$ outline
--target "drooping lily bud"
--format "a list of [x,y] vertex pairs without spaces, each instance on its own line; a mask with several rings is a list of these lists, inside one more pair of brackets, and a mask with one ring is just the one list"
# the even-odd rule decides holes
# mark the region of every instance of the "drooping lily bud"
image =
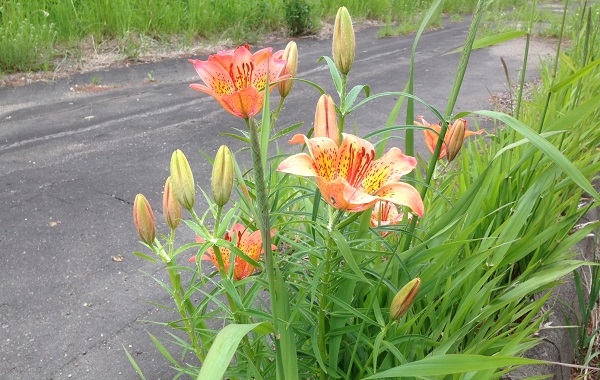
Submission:
[[[283,54],[282,59],[287,61],[287,62],[282,71],[281,76],[289,74],[293,77],[295,77],[297,73],[298,59],[298,52],[296,43],[294,41],[290,41],[287,45],[285,49]],[[284,98],[289,94],[292,88],[294,81],[292,80],[286,80],[278,83],[278,90],[281,97]]]
[[337,119],[335,108],[335,104],[331,96],[327,94],[322,94],[318,101],[315,115],[314,126],[314,137],[328,137],[335,141],[338,146],[340,145],[340,136],[338,128]]
[[229,201],[233,187],[234,169],[232,154],[228,147],[223,144],[219,149],[215,157],[212,175],[212,188],[214,201],[219,206],[223,206]]
[[133,217],[135,226],[142,241],[148,245],[152,245],[155,239],[156,234],[155,219],[154,214],[150,205],[146,198],[141,194],[138,193],[134,201],[133,212]]
[[174,196],[185,209],[190,210],[193,208],[195,200],[195,184],[191,169],[185,156],[181,150],[176,150],[171,157],[170,166],[171,180]]
[[163,214],[167,223],[171,229],[176,229],[180,222],[182,214],[182,207],[177,199],[174,194],[171,183],[171,177],[168,177],[165,183],[164,189],[163,200]]
[[412,304],[419,290],[421,282],[421,278],[415,278],[408,283],[397,293],[392,302],[390,309],[390,315],[392,319],[397,320],[401,318],[408,310]]
[[338,69],[342,74],[347,75],[353,64],[355,56],[355,36],[351,19],[346,7],[340,7],[337,12],[334,26],[333,39],[333,47],[332,51],[333,59]]
[[444,140],[448,142],[447,145],[447,158],[450,163],[455,157],[456,157],[460,150],[463,144],[467,128],[467,122],[465,119],[459,118],[453,124],[449,126],[446,136]]

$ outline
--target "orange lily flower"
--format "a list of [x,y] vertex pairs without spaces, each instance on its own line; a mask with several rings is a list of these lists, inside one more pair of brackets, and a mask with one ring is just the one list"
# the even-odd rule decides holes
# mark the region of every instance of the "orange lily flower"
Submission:
[[319,189],[326,202],[336,209],[352,212],[359,212],[368,209],[378,201],[386,200],[396,204],[409,207],[418,215],[422,217],[424,210],[423,202],[417,190],[409,184],[398,182],[401,177],[414,169],[417,163],[416,158],[404,155],[400,149],[393,147],[379,159],[375,159],[375,149],[371,143],[356,136],[343,133],[340,147],[331,138],[323,137],[317,137],[309,139],[305,135],[297,134],[291,139],[289,143],[306,143],[309,149],[310,155],[302,153],[289,157],[278,166],[277,171],[298,175],[315,177]]
[[[456,119],[453,124],[449,124],[439,155],[440,160],[448,155],[449,162],[453,159],[462,145],[462,140],[463,140],[472,135],[478,135],[484,132],[483,128],[475,132],[467,130],[467,123],[465,119]],[[431,153],[434,153],[441,130],[441,124],[430,124],[421,116],[417,117],[421,122],[415,121],[415,125],[423,126],[429,128],[423,130],[426,144]],[[460,142],[456,141],[464,131],[464,134],[460,140]],[[449,155],[449,150],[451,151]]]
[[[257,261],[264,250],[262,248],[262,238],[260,230],[249,232],[246,227],[238,223],[233,226],[225,235],[223,239],[235,243],[237,247],[249,257]],[[233,279],[240,280],[249,276],[255,271],[255,267],[240,256],[236,256],[235,258]],[[210,260],[218,269],[219,265],[214,249],[211,247],[203,254],[201,260]],[[230,269],[230,250],[221,246],[219,249],[226,271]],[[206,241],[197,235],[196,242],[203,243]],[[190,262],[196,262],[196,256],[194,256],[189,259]],[[271,237],[275,237],[275,229],[271,229]],[[278,246],[272,245],[272,250],[276,250]]]
[[[190,84],[192,89],[211,95],[221,104],[225,110],[237,117],[246,118],[256,115],[261,111],[263,104],[263,96],[260,92],[265,88],[268,77],[270,84],[278,80],[292,77],[288,74],[282,76],[282,72],[287,62],[282,59],[283,49],[273,54],[271,48],[262,49],[253,54],[249,51],[249,45],[243,45],[234,50],[225,50],[210,56],[207,61],[195,60],[189,60],[192,64],[205,85],[199,84]],[[270,91],[275,85],[270,85]]]
[[[375,203],[371,216],[370,225],[373,227],[386,226],[394,224],[398,224],[403,220],[404,213],[398,211],[396,207],[393,203],[387,201],[381,202],[382,201]],[[390,231],[382,231],[380,236],[385,237],[392,233]],[[412,214],[408,212],[407,216],[408,220],[412,220]]]

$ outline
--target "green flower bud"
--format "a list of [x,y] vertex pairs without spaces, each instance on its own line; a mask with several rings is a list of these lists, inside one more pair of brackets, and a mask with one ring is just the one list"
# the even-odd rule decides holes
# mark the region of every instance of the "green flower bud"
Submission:
[[171,183],[171,177],[168,177],[165,183],[164,189],[163,200],[163,214],[167,223],[171,229],[176,229],[179,225],[182,214],[182,206],[176,198],[173,191]]
[[219,149],[215,157],[212,175],[212,188],[214,201],[219,206],[223,206],[229,201],[233,186],[234,172],[234,168],[232,154],[228,147],[223,144]]
[[[298,55],[297,46],[294,41],[290,41],[287,45],[285,49],[283,54],[282,59],[288,61],[282,70],[281,75],[289,74],[293,77],[295,77],[297,73],[298,59]],[[278,83],[278,90],[281,97],[284,98],[288,95],[292,88],[294,81],[292,80],[286,80]]]
[[420,278],[415,278],[404,286],[396,295],[392,301],[390,309],[390,315],[392,319],[397,320],[401,318],[408,310],[412,304],[419,290],[421,282]]
[[353,64],[355,56],[355,36],[351,19],[346,7],[340,7],[337,12],[334,26],[333,39],[333,47],[332,51],[333,59],[339,71],[345,75],[347,75]]
[[135,197],[133,209],[133,217],[135,226],[142,241],[148,245],[152,245],[155,239],[156,234],[155,219],[154,214],[150,205],[146,198],[141,194],[139,194]]
[[171,182],[174,195],[184,209],[190,210],[193,208],[195,200],[195,184],[191,169],[185,156],[181,150],[176,150],[173,154],[170,163]]

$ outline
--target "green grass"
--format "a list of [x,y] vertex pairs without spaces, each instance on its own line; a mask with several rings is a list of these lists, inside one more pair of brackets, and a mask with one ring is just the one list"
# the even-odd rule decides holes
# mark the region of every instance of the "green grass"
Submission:
[[[48,70],[66,56],[78,55],[83,43],[91,37],[96,45],[110,40],[119,41],[120,53],[125,57],[135,57],[145,51],[144,40],[170,48],[174,45],[190,46],[196,40],[225,42],[230,44],[255,43],[266,33],[284,31],[289,34],[304,34],[318,31],[320,20],[332,21],[339,5],[346,6],[356,21],[371,19],[386,22],[387,26],[381,32],[382,36],[397,35],[415,31],[424,12],[431,4],[432,0],[351,0],[345,1],[323,0],[259,0],[255,1],[213,0],[183,0],[161,1],[135,0],[100,0],[92,1],[70,0],[0,0],[0,72],[9,72]],[[527,20],[528,15],[527,6],[516,0],[503,0],[492,3],[493,20],[488,20],[494,31],[511,25],[507,20],[518,21],[520,16]],[[475,0],[446,1],[434,17],[432,26],[440,26],[443,14],[459,15],[471,12],[475,4]],[[540,13],[539,19],[551,19],[546,33],[552,35],[556,34],[556,16],[551,13]]]

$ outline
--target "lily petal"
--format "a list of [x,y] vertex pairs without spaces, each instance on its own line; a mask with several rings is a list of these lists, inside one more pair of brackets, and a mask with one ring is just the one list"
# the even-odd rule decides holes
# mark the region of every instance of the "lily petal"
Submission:
[[258,114],[262,108],[263,104],[263,98],[259,95],[254,87],[248,87],[242,90],[237,91],[229,95],[223,95],[220,99],[228,106],[224,108],[235,116],[246,118]]
[[323,197],[328,204],[337,209],[352,212],[358,212],[366,210],[379,200],[379,197],[368,194],[352,186],[344,179],[340,177],[331,182],[328,182],[321,177],[317,177],[316,180]]
[[372,194],[389,182],[396,182],[404,175],[411,172],[417,166],[417,160],[413,157],[404,155],[402,151],[396,147],[392,147],[389,151],[384,154],[381,158],[374,161],[373,162],[368,171],[364,176],[361,186],[364,192]]
[[300,153],[289,157],[282,161],[277,168],[277,171],[296,175],[314,177],[319,175],[318,171],[312,158],[308,154],[304,153]]
[[375,157],[375,149],[371,143],[356,136],[344,133],[342,143],[338,150],[335,165],[339,176],[346,179],[351,185],[355,186],[360,183],[369,169],[371,163]]
[[205,84],[213,91],[220,96],[224,94],[232,94],[235,90],[235,85],[227,71],[218,63],[211,61],[189,60],[193,64],[196,71]]
[[379,190],[376,195],[383,200],[386,200],[399,205],[411,208],[414,213],[421,217],[423,216],[424,210],[424,205],[419,193],[414,187],[405,183],[397,182],[395,183],[391,183],[386,185]]

